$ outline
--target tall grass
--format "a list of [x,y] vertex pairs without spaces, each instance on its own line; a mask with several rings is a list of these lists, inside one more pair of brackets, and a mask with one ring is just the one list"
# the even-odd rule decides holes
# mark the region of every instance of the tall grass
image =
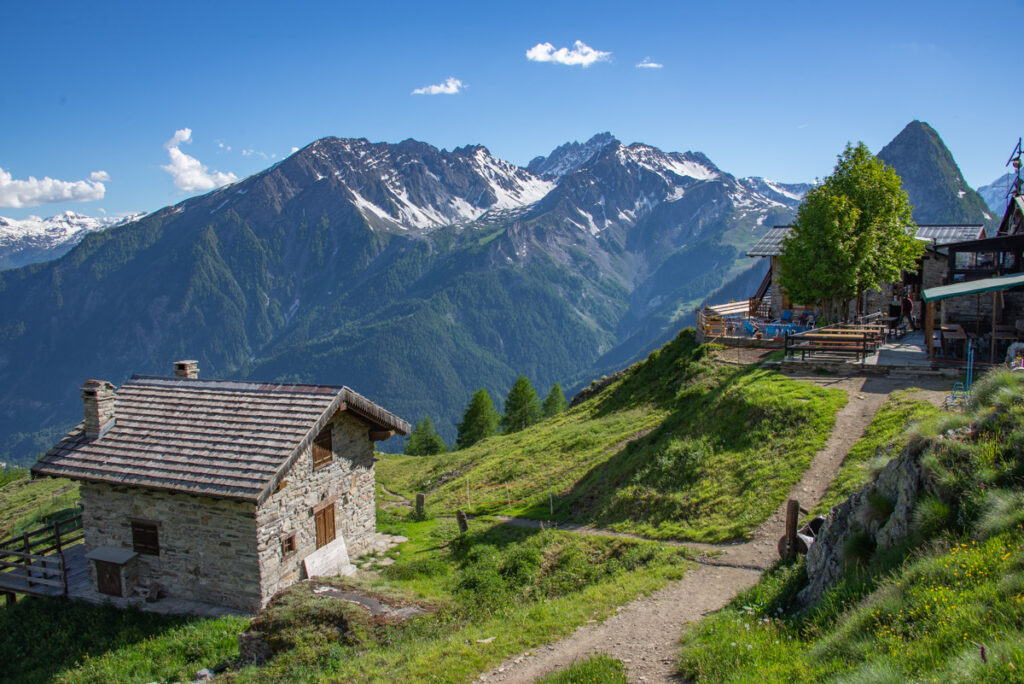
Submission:
[[683,639],[679,665],[682,676],[712,682],[746,681],[750,672],[767,681],[962,681],[999,682],[1024,680],[1024,518],[1019,511],[1024,498],[1024,383],[1006,373],[994,373],[977,383],[971,408],[952,424],[943,419],[906,437],[940,491],[916,502],[912,532],[900,547],[881,552],[860,554],[865,563],[851,564],[839,580],[814,607],[798,610],[793,597],[808,582],[803,562],[776,566],[755,586],[722,611],[690,629]]

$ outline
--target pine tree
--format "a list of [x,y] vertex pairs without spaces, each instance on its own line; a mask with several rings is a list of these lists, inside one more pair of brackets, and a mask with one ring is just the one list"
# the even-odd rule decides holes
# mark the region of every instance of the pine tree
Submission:
[[543,413],[544,417],[549,418],[562,412],[566,409],[567,405],[562,389],[557,382],[552,387],[548,395],[545,399],[542,405]]
[[442,438],[437,434],[429,416],[425,416],[422,420],[415,425],[405,446],[404,453],[408,455],[423,456],[447,452],[447,447]]
[[536,392],[526,377],[521,375],[517,379],[510,390],[505,403],[505,411],[502,421],[502,428],[505,433],[511,433],[519,431],[539,421],[542,416],[541,407]]
[[466,448],[496,433],[500,418],[489,395],[485,389],[481,388],[472,397],[465,411],[462,422],[458,426],[456,448],[461,449]]

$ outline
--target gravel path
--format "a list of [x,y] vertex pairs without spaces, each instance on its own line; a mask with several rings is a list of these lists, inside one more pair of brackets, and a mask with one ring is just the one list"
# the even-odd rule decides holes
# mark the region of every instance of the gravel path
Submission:
[[[750,542],[718,545],[685,543],[687,547],[718,552],[698,559],[699,565],[680,580],[650,595],[629,603],[603,623],[583,625],[572,635],[560,641],[506,660],[501,666],[480,676],[480,681],[528,683],[599,652],[623,661],[631,682],[675,682],[675,662],[684,625],[721,608],[736,594],[757,582],[763,570],[777,559],[777,543],[784,530],[785,503],[774,515],[757,528]],[[798,499],[804,508],[811,508],[823,496],[828,485],[836,475],[848,450],[863,434],[874,415],[894,390],[912,386],[926,388],[922,397],[940,406],[950,384],[948,379],[889,377],[810,376],[792,376],[825,387],[844,389],[850,397],[847,405],[838,412],[832,436],[787,497]],[[588,534],[605,534],[629,536],[582,526],[562,525],[561,528]],[[526,526],[540,525],[535,521],[509,519],[509,523]]]

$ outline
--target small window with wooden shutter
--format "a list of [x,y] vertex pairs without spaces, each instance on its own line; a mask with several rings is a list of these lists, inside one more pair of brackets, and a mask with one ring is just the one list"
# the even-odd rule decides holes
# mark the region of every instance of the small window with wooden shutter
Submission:
[[159,556],[160,554],[158,527],[156,523],[137,521],[131,521],[133,550],[138,553],[143,554]]
[[335,513],[334,504],[332,503],[317,511],[314,515],[316,539],[316,548],[318,549],[326,545],[335,539]]
[[282,539],[282,555],[286,557],[296,552],[296,544],[295,535],[293,534]]
[[333,458],[332,439],[330,426],[329,426],[317,436],[313,444],[313,469],[315,470],[332,462]]

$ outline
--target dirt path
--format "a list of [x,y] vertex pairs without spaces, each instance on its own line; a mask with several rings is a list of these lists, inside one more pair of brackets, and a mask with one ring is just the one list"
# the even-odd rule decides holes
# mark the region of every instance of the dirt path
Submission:
[[[623,661],[631,682],[675,682],[675,661],[684,625],[721,608],[736,594],[756,583],[762,571],[777,559],[777,542],[783,531],[785,508],[784,503],[775,514],[756,529],[751,540],[743,543],[718,545],[685,543],[688,547],[718,552],[698,559],[700,564],[682,579],[650,595],[629,603],[603,623],[581,626],[572,636],[507,660],[501,666],[480,676],[480,681],[501,682],[530,682],[597,653],[603,653]],[[926,389],[922,397],[939,405],[948,391],[949,381],[944,379],[887,377],[843,377],[810,375],[793,377],[825,387],[845,390],[850,398],[847,405],[838,412],[832,434],[824,448],[816,454],[809,468],[787,497],[798,499],[803,507],[810,508],[823,496],[828,485],[836,475],[848,450],[864,433],[873,416],[894,390],[914,386]],[[561,528],[588,534],[631,536],[582,526],[562,525]],[[509,519],[509,523],[526,526],[540,526],[538,522]]]

